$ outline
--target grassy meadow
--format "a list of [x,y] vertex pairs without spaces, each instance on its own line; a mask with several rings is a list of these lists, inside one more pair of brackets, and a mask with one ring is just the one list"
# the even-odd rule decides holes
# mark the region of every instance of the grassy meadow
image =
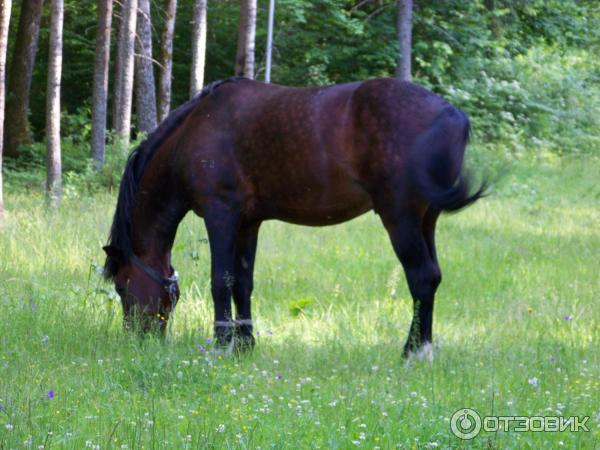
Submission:
[[[344,225],[326,228],[299,227],[277,222],[265,223],[260,234],[253,301],[258,343],[253,354],[241,358],[217,356],[211,349],[212,305],[208,276],[210,256],[203,222],[190,214],[180,227],[172,258],[181,278],[182,296],[166,343],[151,339],[140,341],[122,331],[120,305],[113,289],[102,280],[99,272],[116,194],[66,198],[58,211],[46,211],[42,193],[7,192],[7,217],[0,236],[0,449],[34,448],[224,449],[479,448],[599,448],[600,440],[600,159],[525,163],[510,169],[494,188],[494,194],[465,211],[440,218],[438,229],[438,250],[444,278],[437,296],[434,317],[435,361],[402,361],[401,353],[412,314],[412,303],[402,272],[378,218],[372,212]],[[473,440],[463,441],[451,434],[449,420],[455,411],[468,406],[482,415],[537,416],[589,416],[587,433],[482,432]]]

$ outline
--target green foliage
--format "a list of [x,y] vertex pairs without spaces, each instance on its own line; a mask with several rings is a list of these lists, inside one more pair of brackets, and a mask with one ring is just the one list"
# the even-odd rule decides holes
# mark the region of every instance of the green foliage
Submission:
[[[66,197],[74,197],[93,194],[103,190],[114,190],[118,189],[127,157],[130,151],[138,145],[145,137],[142,133],[125,148],[109,134],[106,149],[106,161],[100,170],[96,169],[90,155],[91,112],[89,107],[82,107],[74,114],[63,115],[61,119],[61,147],[63,182],[63,192]],[[46,175],[45,171],[46,149],[45,143],[40,142],[20,147],[19,158],[15,160],[9,159],[5,161],[7,189],[11,191],[27,191],[44,189]]]
[[596,2],[549,1],[495,2],[496,10],[487,10],[483,1],[467,2],[422,2],[415,12],[414,49],[415,75],[418,81],[437,91],[469,113],[472,119],[476,138],[490,146],[498,147],[505,156],[520,156],[526,151],[541,155],[548,151],[557,154],[582,152],[589,153],[597,150],[600,137],[598,123],[600,112],[598,76],[600,65],[595,57],[600,41],[600,8]]
[[80,170],[74,171],[64,171],[63,176],[64,192],[66,196],[73,197],[77,197],[81,195],[90,195],[105,190],[115,191],[118,190],[126,159],[126,153],[115,145],[107,146],[107,157],[105,163],[100,170],[96,170],[91,159],[85,158],[85,165]]
[[600,114],[600,94],[599,85],[600,65],[597,59],[590,61],[590,54],[583,50],[573,50],[567,53],[562,52],[555,48],[538,48],[530,49],[527,54],[517,58],[518,76],[528,94],[527,103],[529,115],[526,131],[531,142],[559,154],[582,153],[597,152],[600,147]]
[[45,155],[46,149],[44,143],[33,143],[35,144],[19,146],[19,159],[6,159],[3,163],[3,169],[5,173],[4,182],[7,192],[22,191],[42,191],[45,186]]

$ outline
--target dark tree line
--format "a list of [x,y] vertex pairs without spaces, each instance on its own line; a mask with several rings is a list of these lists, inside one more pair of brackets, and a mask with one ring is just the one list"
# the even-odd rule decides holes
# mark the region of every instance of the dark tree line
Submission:
[[[149,134],[168,113],[171,105],[174,27],[177,13],[177,0],[166,0],[158,56],[153,50],[153,20],[150,0],[121,0],[118,14],[112,102],[112,130],[125,149],[128,144],[132,129],[132,115],[135,111],[137,131]],[[20,145],[31,143],[32,139],[28,114],[32,79],[38,46],[43,10],[43,0],[24,0],[21,7],[8,80],[8,98],[6,102],[6,111],[10,119],[3,135],[4,155],[16,158]],[[50,28],[46,98],[47,191],[49,199],[56,203],[61,198],[61,82],[63,59],[63,28],[65,8],[64,0],[48,0],[50,4]],[[113,0],[97,0],[95,59],[92,101],[91,155],[98,170],[105,162],[110,75],[111,39],[114,21]],[[235,75],[254,79],[257,11],[257,0],[240,0],[237,45],[234,68]],[[190,97],[200,91],[204,83],[208,0],[195,0],[193,4],[191,55]],[[398,23],[402,42],[400,59],[402,68],[398,75],[410,79],[410,20],[411,1],[399,0],[400,11]],[[274,1],[270,1],[269,9],[268,74],[269,80],[272,53]],[[4,2],[3,17],[8,25],[10,17],[10,3]],[[9,27],[6,25],[2,51],[6,54]],[[154,71],[158,69],[158,84]]]
[[[119,10],[113,90],[113,128],[115,135],[126,149],[132,132],[131,118],[134,111],[137,122],[136,130],[149,134],[168,113],[171,106],[171,89],[174,27],[177,11],[177,0],[167,0],[159,56],[156,60],[153,50],[153,24],[150,0],[122,0]],[[38,45],[43,9],[43,0],[24,0],[21,7],[8,80],[9,97],[5,99],[6,58],[12,2],[2,0],[0,47],[0,135],[2,143],[0,156],[17,157],[20,145],[31,143],[32,139],[28,114],[32,79]],[[46,98],[47,194],[52,203],[59,202],[61,195],[61,80],[63,64],[63,28],[65,7],[64,0],[48,0],[50,4],[50,26]],[[111,43],[114,13],[112,0],[97,0],[97,11],[94,78],[93,82],[91,154],[97,169],[101,168],[105,160],[106,130],[108,111]],[[254,74],[254,58],[256,15],[256,0],[242,0],[240,4],[239,48],[234,73],[252,78]],[[208,0],[195,0],[194,5],[191,76],[190,95],[197,93],[203,87],[206,49],[207,14]],[[3,129],[5,108],[8,115],[7,128]],[[0,214],[3,207],[0,175]],[[159,73],[158,86],[155,77],[156,65]]]

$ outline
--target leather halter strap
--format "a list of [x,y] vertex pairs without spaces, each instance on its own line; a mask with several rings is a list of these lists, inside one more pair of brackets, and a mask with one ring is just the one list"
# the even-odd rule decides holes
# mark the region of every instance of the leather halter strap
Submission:
[[157,271],[146,264],[138,257],[133,252],[130,256],[131,261],[146,273],[152,279],[163,287],[169,295],[172,303],[172,309],[177,302],[178,275],[176,271],[169,277],[165,277]]

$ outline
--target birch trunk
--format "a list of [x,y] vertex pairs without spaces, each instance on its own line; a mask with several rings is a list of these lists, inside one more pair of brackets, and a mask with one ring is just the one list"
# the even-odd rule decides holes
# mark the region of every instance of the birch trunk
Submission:
[[256,14],[257,9],[256,0],[240,0],[240,18],[238,32],[238,40],[235,72],[236,76],[242,76],[253,79],[254,78],[255,46]]
[[273,33],[274,24],[274,20],[275,0],[270,0],[269,3],[268,24],[267,39],[266,57],[265,66],[265,82],[270,83],[271,79],[272,57]]
[[397,19],[397,28],[399,45],[398,64],[396,72],[396,77],[404,80],[411,81],[411,58],[412,36],[412,14],[413,4],[412,0],[398,0],[397,5],[398,12]]
[[0,223],[4,216],[3,189],[2,167],[3,155],[3,148],[5,100],[5,85],[6,63],[6,56],[8,41],[8,35],[11,11],[12,4],[12,0],[0,0]]
[[60,96],[62,65],[62,50],[64,5],[63,0],[51,0],[51,15],[50,36],[47,89],[46,122],[47,162],[47,194],[51,203],[55,204],[59,202],[62,194],[61,165],[60,120]]
[[92,116],[92,156],[95,168],[99,169],[103,166],[105,158],[105,142],[107,115],[107,102],[111,33],[113,0],[98,0],[98,26],[96,34],[96,52]]
[[207,13],[207,0],[194,0],[193,22],[192,59],[190,89],[190,98],[202,90],[204,83],[205,60],[206,52]]
[[152,40],[152,30],[149,0],[138,0],[136,52],[135,71],[135,76],[137,124],[139,130],[149,134],[156,128],[157,122],[156,89],[153,63]]
[[135,37],[137,17],[137,8],[138,4],[137,0],[123,0],[121,11],[121,20],[119,32],[117,63],[118,70],[116,78],[115,95],[115,132],[117,137],[125,147],[129,144],[131,124],[132,99],[134,79],[134,57]]
[[170,110],[172,86],[173,45],[173,41],[177,4],[177,0],[166,0],[165,10],[166,14],[161,40],[161,50],[160,63],[159,84],[158,107],[158,117],[160,123],[168,116]]

